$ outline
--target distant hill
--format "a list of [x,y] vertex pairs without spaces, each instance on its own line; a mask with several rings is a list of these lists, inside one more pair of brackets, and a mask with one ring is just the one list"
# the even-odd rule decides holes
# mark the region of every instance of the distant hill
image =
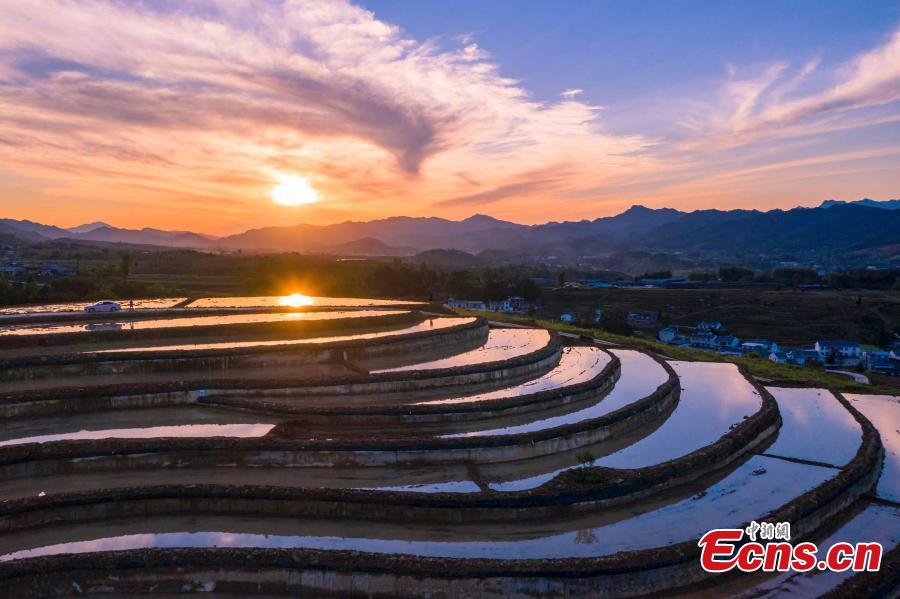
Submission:
[[72,234],[68,230],[50,225],[46,225],[26,220],[0,219],[0,225],[4,230],[25,240],[33,240],[54,239]]
[[0,228],[24,241],[34,242],[61,239],[68,239],[84,241],[94,241],[170,247],[191,247],[198,248],[213,247],[216,238],[187,231],[169,231],[147,228],[136,230],[117,228],[100,222],[83,225],[68,229],[36,223],[26,220],[0,219]]
[[296,251],[344,255],[411,256],[421,262],[462,266],[502,262],[544,260],[574,263],[586,259],[611,269],[640,270],[665,270],[691,267],[698,256],[741,261],[760,255],[788,254],[832,258],[851,255],[860,262],[871,256],[880,262],[897,263],[896,249],[900,244],[900,200],[875,201],[866,199],[857,202],[825,201],[820,207],[762,212],[754,210],[703,210],[684,212],[669,208],[654,209],[636,205],[618,215],[589,220],[522,225],[479,214],[457,221],[434,217],[393,217],[365,222],[351,221],[325,226],[304,224],[252,229],[239,234],[216,238],[187,231],[167,231],[149,228],[137,230],[117,228],[103,223],[90,223],[69,230],[34,222],[0,219],[0,235],[26,243],[58,239],[204,249],[230,249],[263,252]]
[[861,200],[851,202],[839,200],[826,200],[819,206],[822,208],[827,208],[838,205],[846,205],[850,204],[890,210],[896,210],[900,209],[900,199],[895,199],[878,201],[866,198]]
[[323,251],[330,254],[353,256],[408,256],[416,252],[413,248],[398,247],[390,246],[377,239],[371,238],[364,238],[357,240],[327,247]]
[[90,230],[84,233],[77,233],[66,236],[76,239],[122,243],[153,245],[176,247],[209,247],[214,244],[214,238],[186,231],[170,231],[148,228],[138,230],[122,229],[105,225]]
[[688,249],[725,252],[736,254],[784,252],[829,252],[834,254],[868,248],[875,248],[900,242],[900,211],[886,211],[882,209],[850,204],[833,206],[829,208],[797,208],[787,211],[775,210],[768,212],[744,211],[702,211],[691,213],[676,221],[648,234],[648,245],[659,248],[684,250]]
[[67,230],[73,233],[79,234],[83,233],[87,233],[94,230],[101,228],[115,228],[105,222],[97,221],[96,222],[84,224],[77,226],[73,227],[69,227]]
[[415,263],[421,263],[432,266],[440,266],[460,268],[469,268],[483,266],[486,262],[482,258],[463,251],[448,249],[446,250],[429,250],[412,256],[411,261]]
[[492,230],[507,230],[527,227],[481,215],[476,215],[461,221],[455,221],[434,217],[394,217],[365,222],[349,221],[337,224],[321,226],[304,224],[285,227],[268,227],[250,230],[243,233],[222,238],[215,243],[218,247],[257,250],[308,251],[324,248],[365,238],[373,238],[393,246],[406,246],[422,249],[431,249],[451,246],[442,245],[442,241],[465,235]]

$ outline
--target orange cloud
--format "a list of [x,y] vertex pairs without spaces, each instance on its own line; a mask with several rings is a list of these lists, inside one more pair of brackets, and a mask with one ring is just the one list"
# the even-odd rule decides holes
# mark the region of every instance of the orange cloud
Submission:
[[[467,36],[451,51],[415,40],[361,8],[341,0],[264,2],[195,0],[154,8],[145,3],[56,0],[33,2],[0,0],[0,199],[5,216],[30,218],[68,225],[101,218],[126,227],[153,226],[221,233],[275,223],[425,214],[461,217],[486,204],[493,213],[529,223],[564,217],[591,217],[614,211],[634,201],[659,202],[689,194],[692,181],[765,166],[761,153],[750,153],[742,159],[719,151],[785,135],[787,128],[816,134],[838,125],[820,122],[832,112],[887,102],[896,97],[898,36],[846,66],[830,90],[800,97],[784,78],[790,67],[781,62],[756,80],[731,80],[722,92],[726,100],[683,118],[693,126],[681,140],[652,139],[642,134],[613,133],[604,125],[602,108],[584,100],[581,88],[563,89],[557,102],[536,101],[519,82],[504,77],[491,56]],[[269,201],[269,192],[284,173],[307,178],[323,200],[301,208],[282,208]],[[812,63],[794,79],[807,77],[818,68]],[[705,185],[697,184],[698,197],[708,197]],[[740,193],[762,186],[758,178]]]

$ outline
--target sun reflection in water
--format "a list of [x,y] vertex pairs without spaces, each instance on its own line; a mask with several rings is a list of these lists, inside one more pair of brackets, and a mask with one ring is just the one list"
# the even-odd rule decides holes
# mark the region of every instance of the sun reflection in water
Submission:
[[299,293],[295,293],[281,297],[279,301],[279,305],[290,307],[298,307],[309,306],[314,304],[313,298]]

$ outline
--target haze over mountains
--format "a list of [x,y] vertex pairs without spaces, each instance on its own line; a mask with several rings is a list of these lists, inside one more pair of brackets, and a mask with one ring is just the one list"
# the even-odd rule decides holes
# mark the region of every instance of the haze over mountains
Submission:
[[900,200],[873,201],[868,199],[855,202],[826,201],[819,207],[764,212],[753,210],[702,210],[688,213],[669,208],[653,209],[637,205],[616,216],[573,222],[551,222],[539,225],[521,225],[478,214],[458,222],[440,218],[394,217],[366,222],[347,222],[323,226],[306,224],[267,227],[218,238],[186,231],[166,231],[148,228],[138,230],[124,229],[97,222],[67,229],[28,221],[0,219],[0,235],[27,243],[63,239],[205,249],[317,252],[347,255],[410,255],[429,250],[457,250],[473,254],[485,252],[514,257],[553,255],[569,256],[628,251],[696,252],[722,254],[795,252],[818,253],[866,252],[893,260],[900,252]]

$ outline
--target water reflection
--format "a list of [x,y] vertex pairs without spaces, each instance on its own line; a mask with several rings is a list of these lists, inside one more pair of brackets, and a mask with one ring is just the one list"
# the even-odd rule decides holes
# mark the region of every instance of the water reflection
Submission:
[[474,322],[476,318],[470,317],[448,317],[431,319],[408,327],[374,332],[337,336],[317,337],[297,339],[244,341],[156,346],[135,347],[100,350],[90,353],[105,354],[111,354],[136,351],[145,352],[152,352],[182,350],[189,350],[193,351],[270,346],[299,346],[311,344],[330,343],[399,336],[431,330],[442,329]]
[[[731,363],[675,362],[671,364],[679,376],[683,388],[680,401],[668,418],[659,428],[633,445],[596,460],[597,465],[614,468],[638,468],[653,465],[677,458],[718,440],[733,426],[760,408],[761,400],[757,392]],[[611,412],[650,394],[665,378],[665,370],[650,357],[636,351],[612,350],[622,361],[622,374],[612,393],[597,405]],[[518,491],[537,487],[551,480],[562,472],[578,466],[574,465],[523,479],[489,483],[490,489],[498,491]],[[662,379],[652,378],[654,369],[661,373]]]
[[[86,304],[83,301],[78,303],[63,303],[5,307],[0,310],[0,315],[25,314],[56,313],[65,312],[82,312]],[[134,310],[164,309],[172,307],[188,298],[180,298],[164,298],[133,300]],[[130,300],[124,299],[113,300],[118,302],[124,307],[128,307]]]
[[507,360],[530,353],[546,346],[550,340],[550,332],[544,329],[499,328],[490,330],[487,340],[481,347],[446,358],[393,368],[373,371],[377,373],[417,370],[430,370],[464,366],[487,363],[502,360]]
[[432,493],[478,493],[481,489],[474,481],[466,480],[460,480],[437,483],[427,483],[392,486],[368,487],[355,487],[356,489],[363,490],[394,491],[405,492]]
[[816,461],[842,467],[853,458],[857,451],[862,437],[862,429],[853,417],[830,392],[820,389],[788,388],[770,388],[769,390],[777,401],[782,418],[782,425],[775,443],[766,449],[766,454]]
[[[616,399],[609,405],[604,397],[604,399],[586,408],[561,415],[537,420],[524,424],[493,429],[444,435],[441,437],[475,437],[520,434],[555,428],[599,417],[615,409]],[[588,380],[601,371],[609,363],[610,357],[604,352],[597,350],[595,370]],[[661,374],[659,385],[666,380],[665,371],[660,367]]]
[[761,399],[758,393],[733,364],[708,362],[671,362],[672,366],[679,378],[682,386],[680,401],[663,425],[653,433],[620,452],[604,457],[597,461],[598,465],[619,468],[638,468],[652,465],[680,457],[716,441],[732,428],[761,408]]
[[255,296],[233,297],[201,298],[189,303],[188,308],[241,308],[264,307],[290,307],[316,305],[322,307],[355,307],[424,304],[425,302],[402,300],[393,300],[362,298],[351,298],[308,296],[300,294],[293,294],[286,296]]
[[[89,323],[83,326],[85,331],[105,331],[122,330],[126,323]],[[9,331],[12,334],[31,334],[33,331]],[[134,323],[131,323],[130,329],[134,329]],[[3,331],[1,332],[6,333],[7,331]]]
[[879,432],[885,452],[884,465],[875,494],[880,498],[900,503],[900,397],[883,395],[844,394],[853,404],[875,427]]
[[576,385],[590,380],[597,376],[609,362],[608,354],[596,347],[565,347],[559,363],[554,369],[540,377],[512,387],[468,396],[428,401],[417,403],[422,405],[439,404],[459,404],[516,397]]
[[295,293],[282,297],[279,302],[280,305],[290,307],[299,307],[313,305],[315,301],[311,297],[298,293]]
[[[479,540],[437,540],[396,538],[407,532],[418,537],[423,533],[408,527],[390,532],[391,538],[366,538],[378,529],[370,526],[363,529],[350,527],[351,534],[329,536],[284,534],[285,529],[305,527],[302,522],[294,521],[288,523],[264,518],[233,520],[230,525],[229,518],[216,518],[217,529],[195,532],[152,532],[75,541],[11,552],[0,556],[0,561],[47,555],[146,548],[217,547],[303,548],[420,555],[424,556],[508,559],[536,559],[597,556],[668,545],[696,538],[711,528],[733,525],[759,518],[797,496],[811,489],[833,475],[833,470],[756,456],[699,495],[605,525],[517,540],[494,540],[490,530],[481,531]],[[151,519],[128,523],[152,531],[154,525]],[[453,531],[442,530],[431,533],[452,539]],[[260,532],[230,532],[229,525],[240,531],[255,526]],[[279,534],[264,534],[264,530],[278,530]]]
[[198,316],[117,322],[109,322],[63,325],[27,324],[0,327],[0,335],[39,335],[72,333],[86,331],[120,330],[124,328],[128,330],[144,330],[183,327],[194,327],[302,321],[316,321],[355,318],[367,318],[393,315],[408,314],[408,311],[396,310],[347,310],[343,311],[321,312],[255,313],[215,316]]
[[165,437],[191,438],[198,437],[204,438],[211,437],[238,437],[243,438],[260,437],[267,434],[274,428],[275,424],[262,423],[241,423],[239,424],[191,424],[145,427],[74,431],[64,433],[40,435],[5,440],[0,442],[0,447],[32,443],[44,443],[56,441],[75,440],[122,439],[141,439]]
[[[819,547],[830,547],[839,542],[846,542],[854,545],[863,542],[880,542],[886,553],[900,542],[900,511],[895,507],[871,504],[865,510],[857,515],[828,538],[819,543]],[[808,572],[794,572],[782,573],[760,583],[744,593],[736,595],[736,599],[795,596],[800,597],[819,597],[824,595],[855,573],[852,569],[842,572],[816,570]]]

